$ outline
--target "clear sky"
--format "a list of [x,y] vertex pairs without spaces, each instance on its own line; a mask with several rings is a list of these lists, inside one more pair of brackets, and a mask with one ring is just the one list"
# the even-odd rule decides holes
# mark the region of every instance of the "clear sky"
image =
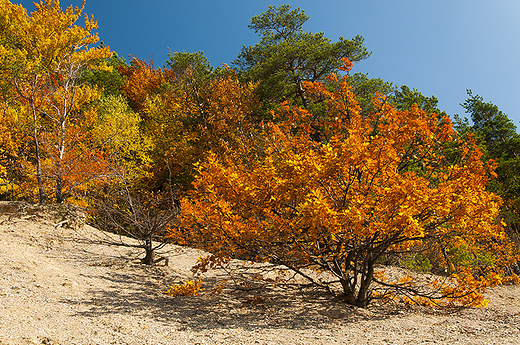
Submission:
[[[230,63],[237,57],[243,45],[254,45],[260,38],[248,27],[251,17],[267,10],[268,6],[286,3],[304,10],[310,18],[303,28],[311,32],[322,32],[334,42],[340,37],[351,38],[358,34],[364,37],[366,47],[374,53],[370,58],[354,66],[354,72],[366,72],[371,77],[379,77],[398,85],[406,84],[427,96],[435,95],[439,100],[439,107],[449,114],[465,114],[460,104],[467,98],[466,88],[499,106],[520,129],[520,0],[514,0],[326,0],[288,0],[280,2],[256,0],[87,0],[85,12],[98,19],[100,38],[123,58],[131,55],[148,60],[153,56],[156,66],[163,67],[169,51],[204,52],[213,66]],[[10,0],[14,3],[20,3],[30,11],[34,9],[31,1]],[[81,4],[81,0],[61,0],[62,7]]]

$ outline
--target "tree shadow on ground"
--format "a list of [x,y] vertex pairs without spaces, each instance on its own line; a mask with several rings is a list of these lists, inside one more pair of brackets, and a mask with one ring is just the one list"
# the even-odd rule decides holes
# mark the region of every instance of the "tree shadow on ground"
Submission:
[[[295,285],[277,285],[272,282],[255,280],[255,274],[247,273],[239,273],[243,286],[230,279],[229,273],[221,269],[209,271],[202,276],[204,292],[197,296],[173,297],[163,293],[172,285],[187,281],[193,277],[187,268],[193,266],[201,253],[193,249],[172,246],[163,254],[169,258],[170,266],[149,266],[136,264],[130,262],[139,251],[130,248],[106,251],[106,244],[90,242],[95,246],[89,248],[87,239],[81,246],[70,250],[75,259],[91,266],[105,267],[104,273],[93,273],[84,277],[93,283],[81,300],[73,299],[63,299],[60,303],[79,305],[77,315],[92,318],[100,316],[125,316],[140,317],[171,326],[177,325],[179,329],[189,328],[194,330],[221,329],[310,329],[331,327],[337,323],[348,323],[370,319],[383,320],[402,313],[403,304],[392,304],[380,306],[371,306],[368,310],[352,307],[334,298],[323,290]],[[219,293],[213,293],[220,283],[224,289]],[[77,235],[63,240],[77,242]],[[96,288],[96,280],[100,287]]]
[[213,293],[213,289],[226,277],[221,274],[214,274],[202,278],[205,291],[197,296],[172,297],[164,293],[168,286],[178,282],[183,278],[171,267],[148,267],[135,265],[131,267],[113,269],[110,273],[101,277],[93,276],[88,278],[105,280],[103,286],[109,285],[108,289],[91,289],[81,301],[63,300],[62,303],[81,303],[83,311],[77,313],[82,316],[91,317],[118,315],[141,316],[171,326],[177,325],[179,329],[190,328],[194,330],[213,329],[234,329],[239,328],[247,330],[268,328],[307,329],[332,325],[336,322],[348,323],[366,319],[385,319],[397,313],[389,308],[367,310],[351,307],[333,298],[325,292],[309,288],[297,288],[290,286],[271,286],[257,283],[252,289],[238,289],[228,283],[220,293]]

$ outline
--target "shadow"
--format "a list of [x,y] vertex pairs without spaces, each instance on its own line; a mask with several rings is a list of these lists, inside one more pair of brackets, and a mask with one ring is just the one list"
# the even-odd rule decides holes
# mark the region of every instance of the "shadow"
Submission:
[[76,314],[87,317],[95,317],[103,315],[141,316],[180,330],[235,329],[253,330],[264,329],[314,329],[337,323],[350,323],[365,319],[385,319],[395,314],[390,310],[382,308],[371,310],[366,310],[352,307],[340,302],[324,292],[315,289],[260,285],[250,290],[240,290],[228,285],[219,293],[211,293],[223,277],[213,273],[208,277],[202,277],[203,287],[208,290],[197,296],[172,297],[164,293],[168,286],[179,283],[181,278],[172,267],[142,266],[132,266],[111,271],[109,275],[102,276],[94,275],[86,278],[93,279],[103,279],[107,289],[92,288],[81,301],[62,300],[61,303],[81,304],[83,311]]
[[[173,297],[163,293],[171,286],[194,278],[185,267],[192,267],[202,253],[193,249],[180,247],[172,245],[161,254],[169,258],[170,266],[147,266],[134,263],[135,259],[142,255],[142,251],[134,248],[114,247],[77,233],[68,236],[59,236],[61,241],[78,245],[60,249],[52,254],[84,263],[88,266],[105,268],[82,275],[85,280],[92,282],[81,299],[64,297],[60,302],[66,304],[76,305],[76,315],[92,318],[100,316],[132,316],[154,321],[169,327],[198,330],[213,329],[242,329],[247,330],[270,329],[315,329],[370,319],[375,320],[383,320],[396,315],[400,306],[385,305],[366,310],[352,307],[334,298],[322,290],[295,285],[276,285],[272,282],[255,280],[255,274],[246,272],[235,275],[245,285],[235,284],[224,270],[212,270],[201,276],[204,290],[199,296]],[[220,283],[223,287],[221,293],[212,293]]]

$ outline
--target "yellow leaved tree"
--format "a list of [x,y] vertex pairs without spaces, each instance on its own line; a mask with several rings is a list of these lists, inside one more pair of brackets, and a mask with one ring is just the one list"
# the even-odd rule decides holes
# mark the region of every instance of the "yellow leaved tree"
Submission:
[[[508,263],[512,250],[500,224],[496,220],[501,202],[499,197],[485,189],[489,177],[493,175],[493,163],[482,164],[480,151],[472,140],[465,142],[457,142],[450,120],[414,107],[409,111],[398,111],[379,96],[374,99],[375,112],[367,114],[361,111],[346,80],[330,75],[327,88],[320,82],[304,84],[308,94],[322,101],[326,110],[318,117],[304,109],[283,104],[276,124],[266,124],[263,139],[250,139],[242,143],[257,152],[246,161],[239,155],[211,155],[199,165],[193,191],[181,201],[182,221],[169,234],[179,242],[207,250],[210,254],[199,262],[198,268],[203,270],[218,265],[224,265],[234,258],[243,258],[256,262],[266,262],[287,268],[335,294],[349,304],[365,308],[373,299],[403,296],[406,300],[424,304],[478,306],[486,303],[482,296],[484,288],[500,281],[500,266]],[[392,256],[403,260],[419,253],[429,256],[443,276],[421,275],[386,276],[383,264]],[[345,71],[351,64],[345,60]],[[310,270],[322,273],[316,277]]]
[[[104,153],[91,142],[89,130],[96,121],[96,112],[93,106],[100,96],[100,92],[82,83],[82,77],[85,70],[107,68],[104,60],[112,54],[108,47],[92,47],[98,40],[97,34],[92,32],[97,26],[97,21],[85,15],[83,27],[75,24],[81,16],[84,6],[74,8],[71,6],[63,11],[58,0],[48,0],[35,3],[36,10],[30,14],[21,6],[6,0],[0,0],[0,61],[3,83],[11,96],[2,98],[2,108],[6,110],[16,108],[17,119],[3,119],[23,123],[23,137],[28,141],[23,145],[25,160],[29,165],[27,171],[34,170],[40,203],[48,199],[48,191],[53,189],[56,202],[62,202],[78,187],[87,184],[105,171],[105,164],[101,163]],[[26,190],[26,195],[30,196],[30,190]],[[14,113],[5,111],[4,115]]]

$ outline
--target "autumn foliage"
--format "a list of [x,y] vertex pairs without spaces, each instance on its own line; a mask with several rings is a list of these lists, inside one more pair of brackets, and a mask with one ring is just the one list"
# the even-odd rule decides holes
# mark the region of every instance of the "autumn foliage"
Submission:
[[91,17],[85,16],[83,26],[75,24],[81,17],[84,6],[62,10],[59,1],[41,1],[35,4],[36,10],[29,15],[22,6],[4,0],[0,2],[0,71],[6,94],[0,101],[4,124],[16,123],[4,133],[5,137],[15,137],[21,140],[10,157],[18,156],[21,162],[13,165],[6,156],[3,171],[12,173],[3,180],[12,181],[16,189],[30,199],[35,188],[40,202],[45,202],[52,192],[57,202],[62,202],[81,186],[86,186],[97,176],[106,172],[103,163],[105,152],[92,141],[89,131],[97,116],[93,106],[100,96],[99,91],[81,83],[81,76],[87,70],[107,68],[103,61],[112,54],[108,47],[91,47],[100,39],[91,31],[97,28],[97,22]]
[[202,282],[200,278],[196,281],[191,280],[183,284],[176,284],[169,287],[164,293],[173,297],[184,296],[197,296],[202,289]]
[[250,115],[256,103],[254,95],[254,83],[240,83],[236,74],[230,70],[225,70],[220,74],[206,77],[202,82],[194,73],[191,65],[182,73],[175,73],[169,69],[156,69],[151,65],[135,59],[127,72],[129,76],[123,89],[132,104],[139,104],[134,109],[142,114],[143,121],[142,126],[143,132],[150,140],[152,147],[150,151],[152,162],[149,170],[151,178],[149,183],[159,187],[167,182],[180,185],[182,189],[189,189],[194,170],[194,164],[204,159],[206,153],[211,150],[220,154],[236,149],[242,138],[254,132],[253,124],[250,120]]
[[[238,259],[292,271],[351,305],[366,307],[374,299],[401,299],[410,303],[441,306],[484,306],[483,290],[506,280],[519,281],[517,276],[504,277],[504,270],[518,259],[501,221],[502,200],[486,186],[491,179],[496,185],[495,163],[478,148],[479,137],[455,132],[450,119],[431,105],[432,99],[410,91],[388,98],[373,92],[382,81],[373,83],[365,76],[348,76],[352,63],[369,57],[361,36],[333,44],[322,35],[301,31],[307,16],[299,9],[290,12],[290,6],[270,7],[265,15],[253,17],[252,28],[263,34],[260,44],[243,50],[235,64],[239,69],[211,67],[203,53],[171,53],[166,67],[156,68],[152,61],[134,58],[128,63],[115,55],[110,68],[111,50],[98,40],[96,20],[83,14],[84,6],[61,8],[58,0],[38,1],[32,14],[7,0],[0,0],[0,198],[50,202],[77,202],[94,210],[92,218],[100,228],[137,239],[146,253],[143,263],[154,264],[154,251],[170,241],[206,250],[209,254],[200,260],[196,269],[205,270]],[[195,295],[201,291],[201,280],[170,286],[167,295]],[[431,106],[416,106],[421,97]]]
[[[321,83],[305,83],[305,89],[326,104],[326,117],[317,118],[307,110],[285,103],[278,114],[279,124],[267,123],[265,137],[247,143],[257,148],[257,155],[246,166],[237,157],[211,155],[198,168],[199,175],[189,196],[182,201],[183,220],[170,236],[183,239],[185,243],[205,249],[211,254],[198,265],[202,269],[229,262],[234,257],[284,266],[338,295],[348,304],[364,307],[373,299],[405,295],[407,300],[421,303],[453,306],[485,305],[481,293],[486,286],[496,284],[500,278],[491,268],[504,264],[499,253],[506,254],[510,248],[495,249],[507,241],[501,225],[496,223],[501,200],[496,195],[485,190],[486,183],[493,174],[493,163],[483,164],[480,159],[481,153],[472,140],[461,142],[456,139],[449,119],[425,112],[415,107],[408,111],[398,111],[377,96],[374,100],[376,111],[364,117],[344,76],[338,81],[334,74],[328,79],[336,85],[331,92]],[[395,280],[386,280],[383,266],[377,265],[389,256],[405,258],[419,251],[433,258],[449,274],[442,278],[427,277],[427,286],[408,275]],[[461,262],[461,251],[474,258],[481,253],[493,253],[492,262]],[[308,269],[327,273],[327,279],[313,277]],[[316,141],[316,131],[320,131],[322,141]],[[450,153],[447,146],[455,147],[457,154]]]

